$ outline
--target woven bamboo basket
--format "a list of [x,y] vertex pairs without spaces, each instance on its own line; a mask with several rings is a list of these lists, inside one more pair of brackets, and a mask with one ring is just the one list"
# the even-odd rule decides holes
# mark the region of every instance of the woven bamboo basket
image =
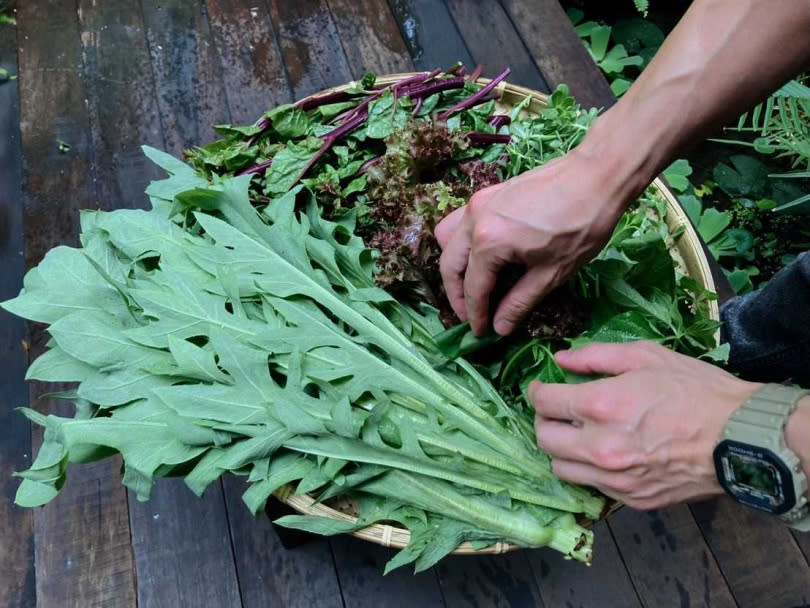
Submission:
[[[715,285],[708,262],[696,232],[674,195],[661,179],[656,179],[652,184],[667,202],[667,223],[671,231],[679,229],[684,232],[670,247],[670,251],[680,270],[695,279],[708,290],[715,292]],[[357,511],[351,499],[337,498],[318,504],[310,494],[295,495],[293,485],[285,485],[274,493],[277,498],[295,510],[303,514],[355,522]],[[495,104],[499,111],[506,112],[527,98],[532,98],[523,111],[530,115],[536,114],[546,106],[548,96],[528,88],[501,81],[495,90],[500,95]],[[410,542],[410,532],[406,529],[388,524],[375,524],[352,533],[358,538],[388,547],[403,548]],[[470,543],[464,542],[452,553],[461,555],[482,554],[498,554],[522,548],[517,545],[500,542],[482,549],[474,549]],[[377,79],[377,84],[386,85],[417,73],[403,73],[384,76]],[[710,316],[719,321],[719,307],[715,300],[709,303]],[[325,90],[321,94],[331,93],[355,86],[355,81]],[[621,507],[620,503],[609,504],[605,517]],[[491,79],[479,78],[476,83],[484,85]],[[583,518],[580,523],[587,526],[594,523]]]

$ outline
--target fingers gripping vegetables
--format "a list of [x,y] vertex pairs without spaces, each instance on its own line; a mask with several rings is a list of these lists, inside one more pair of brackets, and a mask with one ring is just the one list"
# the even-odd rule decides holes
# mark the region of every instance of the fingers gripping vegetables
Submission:
[[358,523],[298,515],[281,518],[279,524],[325,534],[346,533],[382,520],[409,528],[412,542],[387,565],[427,568],[466,540],[482,547],[502,540],[526,546],[550,546],[583,562],[591,559],[592,534],[576,521],[600,516],[605,503],[601,495],[557,480],[534,440],[532,412],[522,393],[530,379],[566,380],[550,354],[565,341],[651,338],[699,355],[710,348],[715,327],[705,313],[705,293],[676,272],[667,251],[662,202],[648,197],[623,219],[607,249],[565,287],[582,319],[577,332],[540,313],[543,332],[527,332],[488,348],[489,360],[474,352],[480,344],[463,326],[446,331],[439,314],[443,303],[432,232],[434,223],[477,189],[511,176],[575,146],[590,120],[562,90],[554,94],[549,111],[539,118],[497,115],[489,97],[497,84],[480,88],[455,70],[422,74],[379,89],[369,76],[355,88],[272,110],[254,126],[217,128],[226,139],[190,152],[191,166],[156,150],[144,150],[169,176],[149,186],[151,211],[83,212],[81,248],[56,247],[26,277],[21,294],[3,305],[8,311],[49,325],[50,348],[29,367],[28,379],[76,383],[74,418],[49,417],[27,408],[23,413],[45,428],[45,441],[31,469],[21,473],[17,504],[34,507],[52,500],[65,482],[68,463],[85,463],[120,451],[124,461],[124,483],[142,499],[148,499],[154,477],[180,475],[198,495],[225,472],[245,476],[249,485],[243,499],[257,513],[276,489],[289,483],[321,500],[347,495],[358,506]]

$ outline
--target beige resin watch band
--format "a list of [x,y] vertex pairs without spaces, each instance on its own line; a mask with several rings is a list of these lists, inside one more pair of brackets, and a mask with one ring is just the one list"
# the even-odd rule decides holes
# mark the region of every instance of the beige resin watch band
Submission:
[[779,517],[790,526],[803,531],[810,531],[810,512],[807,507],[808,480],[801,467],[798,457],[786,444],[784,437],[784,426],[800,399],[810,394],[809,390],[777,384],[766,384],[756,391],[730,416],[724,428],[722,439],[727,439],[768,449],[782,460],[792,474],[797,507]]

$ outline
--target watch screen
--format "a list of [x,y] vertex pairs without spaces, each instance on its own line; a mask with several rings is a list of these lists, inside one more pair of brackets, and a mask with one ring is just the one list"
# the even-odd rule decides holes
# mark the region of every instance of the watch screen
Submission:
[[737,483],[770,496],[775,496],[778,492],[779,487],[778,474],[774,467],[767,463],[740,455],[732,454],[728,459],[733,473],[734,479]]
[[786,513],[795,506],[796,500],[791,472],[781,458],[768,449],[731,440],[722,440],[715,448],[714,454],[715,466],[719,482],[732,496],[738,502],[774,514]]

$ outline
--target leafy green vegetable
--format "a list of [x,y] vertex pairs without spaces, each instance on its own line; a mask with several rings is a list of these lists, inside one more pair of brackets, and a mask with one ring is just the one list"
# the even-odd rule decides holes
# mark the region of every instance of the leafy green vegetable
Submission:
[[[51,501],[65,482],[68,463],[90,462],[120,451],[124,462],[123,482],[142,500],[148,499],[155,477],[180,474],[197,495],[226,472],[247,477],[246,504],[255,514],[282,484],[325,501],[344,494],[354,501],[360,514],[356,523],[295,515],[278,523],[322,534],[346,533],[377,522],[393,522],[411,530],[411,543],[391,560],[387,569],[411,563],[426,569],[466,540],[478,547],[501,541],[554,548],[583,562],[591,559],[592,535],[581,523],[601,516],[606,500],[596,492],[559,481],[535,441],[532,410],[525,397],[526,384],[536,378],[554,382],[586,381],[565,373],[554,361],[555,350],[594,341],[654,340],[687,353],[714,358],[716,325],[707,315],[708,292],[679,273],[667,249],[678,235],[667,230],[665,201],[651,190],[623,217],[606,249],[548,300],[557,308],[534,313],[527,332],[509,339],[473,337],[464,324],[446,329],[432,233],[434,223],[476,190],[560,156],[578,144],[596,113],[582,111],[561,87],[538,118],[499,117],[487,95],[454,73],[407,77],[385,88],[376,88],[372,75],[352,89],[269,111],[254,126],[218,126],[222,141],[187,152],[191,166],[149,147],[144,152],[169,175],[148,187],[152,211],[83,212],[81,248],[57,247],[26,275],[21,294],[1,305],[15,314],[49,325],[50,349],[29,368],[29,379],[75,383],[76,417],[45,416],[28,408],[22,412],[46,430],[44,444],[18,490],[17,503],[30,507]],[[419,113],[424,107],[449,116],[447,125]],[[561,308],[570,309],[573,319],[559,319]],[[401,291],[405,282],[418,283],[419,289]]]
[[[476,387],[484,381],[473,369],[443,359],[435,346],[418,348],[405,331],[379,312],[392,303],[369,292],[372,272],[358,265],[360,251],[313,227],[324,220],[294,213],[295,196],[280,197],[260,217],[249,204],[248,177],[222,179],[212,197],[202,188],[185,193],[188,201],[200,200],[202,210],[185,217],[197,227],[185,231],[158,209],[90,214],[83,240],[109,250],[108,273],[90,262],[86,249],[57,248],[26,279],[25,293],[3,306],[28,317],[51,322],[52,351],[75,365],[62,366],[61,378],[79,382],[77,394],[95,405],[92,419],[76,420],[27,414],[52,431],[17,500],[24,505],[40,504],[52,498],[64,481],[64,466],[81,446],[103,446],[124,454],[124,481],[142,500],[148,497],[154,475],[181,465],[191,468],[188,484],[198,493],[225,470],[251,475],[261,489],[251,489],[247,499],[255,510],[280,481],[266,482],[265,459],[293,451],[309,455],[321,476],[312,489],[331,482],[337,471],[326,474],[326,462],[338,459],[358,468],[373,464],[408,475],[410,490],[400,489],[397,499],[434,512],[434,517],[467,518],[465,539],[507,538],[526,545],[551,543],[572,556],[587,559],[590,534],[573,523],[556,532],[524,513],[534,505],[598,517],[603,500],[554,480],[529,434],[520,434],[507,405],[492,391],[483,394]],[[501,508],[482,511],[488,496],[503,493],[526,503],[511,515]],[[85,290],[69,290],[76,297],[69,307],[61,296],[60,276],[85,276]],[[435,496],[453,496],[450,485],[468,488],[468,510],[451,501],[436,505]],[[189,179],[174,163],[169,181]],[[356,488],[380,493],[379,479]],[[409,328],[412,333],[421,315],[412,311]],[[447,374],[434,369],[443,360]],[[144,255],[159,258],[146,265]]]

